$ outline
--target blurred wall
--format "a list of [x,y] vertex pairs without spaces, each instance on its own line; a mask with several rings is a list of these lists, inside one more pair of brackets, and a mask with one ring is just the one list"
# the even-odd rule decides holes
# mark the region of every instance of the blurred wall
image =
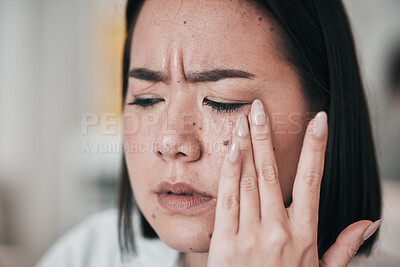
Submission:
[[[398,55],[400,51],[400,0],[383,0],[379,1],[369,0],[344,0],[350,18],[353,23],[353,31],[359,53],[360,64],[365,82],[365,87],[370,109],[376,143],[377,153],[381,170],[382,177],[386,179],[396,180],[400,181],[400,166],[399,162],[400,152],[400,142],[398,141],[400,137],[400,99],[399,94],[393,94],[394,88],[390,88],[394,86],[388,82],[390,70],[390,62],[396,54]],[[400,76],[398,70],[396,75]]]
[[[120,108],[120,61],[122,53],[124,0],[0,0],[0,266],[31,266],[38,258],[61,234],[91,213],[114,206],[116,195],[116,184],[121,153],[113,149],[109,144],[120,144],[120,135],[112,132],[118,132]],[[394,145],[393,139],[398,139],[400,135],[391,123],[393,119],[387,104],[390,96],[385,85],[385,59],[391,44],[395,43],[399,32],[400,0],[346,0],[360,54],[360,60],[365,77],[379,156],[384,178],[399,179],[400,170],[396,160],[399,156],[399,150],[394,149],[391,153],[385,153]],[[87,118],[100,120],[86,131],[82,124]],[[110,134],[104,134],[102,127],[106,120],[111,121]],[[89,146],[89,153],[84,147]]]
[[[120,61],[123,25],[123,2],[114,0],[0,0],[0,266],[31,266],[49,245],[66,230],[89,214],[114,205],[116,177],[118,173],[119,153],[81,153],[84,143],[88,141],[95,142],[99,138],[93,126],[87,134],[82,134],[82,115],[88,113],[113,112],[116,120],[118,113]],[[114,134],[111,139],[119,139]]]

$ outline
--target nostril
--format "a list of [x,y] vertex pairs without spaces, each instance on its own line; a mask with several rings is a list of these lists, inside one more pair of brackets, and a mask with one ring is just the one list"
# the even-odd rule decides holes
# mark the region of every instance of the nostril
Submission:
[[166,162],[166,159],[165,161],[164,156],[162,152],[161,151],[157,151],[157,154],[156,154],[158,158],[159,158],[165,162]]
[[179,156],[177,155],[181,155],[186,156],[186,154],[182,152],[179,152],[175,155]]

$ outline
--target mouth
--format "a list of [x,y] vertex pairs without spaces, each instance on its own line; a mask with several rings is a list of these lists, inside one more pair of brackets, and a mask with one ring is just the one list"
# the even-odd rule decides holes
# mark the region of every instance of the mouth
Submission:
[[171,184],[167,182],[163,182],[158,185],[156,192],[158,204],[163,210],[173,213],[178,213],[193,214],[198,213],[204,210],[209,208],[209,205],[213,203],[215,199],[207,193],[200,190],[196,189],[188,184],[180,182],[181,183]]
[[164,181],[159,184],[156,190],[157,195],[158,194],[176,195],[189,196],[200,196],[205,197],[212,198],[212,196],[201,190],[197,189],[186,183],[182,182],[177,183],[173,184]]
[[172,195],[176,195],[189,196],[193,196],[193,194],[189,193],[177,194],[173,192],[170,191],[165,194]]

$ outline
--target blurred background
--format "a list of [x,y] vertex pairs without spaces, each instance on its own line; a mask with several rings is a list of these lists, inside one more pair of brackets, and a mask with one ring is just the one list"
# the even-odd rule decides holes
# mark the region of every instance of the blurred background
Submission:
[[[117,195],[117,181],[121,156],[120,115],[121,62],[124,33],[124,0],[0,0],[0,267],[32,266],[53,242],[69,229],[89,215],[115,206]],[[400,13],[400,0],[344,0],[352,23],[368,97],[384,191],[384,220],[377,250],[370,262],[374,262],[379,266],[400,266],[398,255],[400,248]]]

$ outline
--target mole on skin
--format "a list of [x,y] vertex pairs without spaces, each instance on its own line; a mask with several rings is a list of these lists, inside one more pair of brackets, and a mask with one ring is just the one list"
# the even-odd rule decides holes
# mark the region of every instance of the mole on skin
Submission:
[[155,220],[156,217],[154,213],[152,214],[152,218],[154,218]]
[[[271,114],[298,112],[305,116],[307,109],[302,97],[298,74],[292,71],[292,66],[281,60],[281,56],[273,49],[275,37],[270,31],[273,24],[266,15],[260,22],[256,10],[245,5],[236,5],[237,1],[183,1],[182,7],[175,20],[171,21],[179,9],[180,1],[172,1],[162,9],[156,8],[162,1],[146,1],[140,10],[141,14],[135,22],[135,29],[132,34],[131,58],[137,58],[137,64],[148,64],[155,68],[159,68],[157,57],[164,57],[172,63],[169,67],[178,66],[179,75],[170,78],[178,84],[185,83],[183,87],[174,89],[173,82],[159,87],[160,92],[178,93],[182,88],[189,88],[187,83],[183,78],[182,64],[193,69],[205,64],[203,58],[212,57],[215,61],[227,66],[234,64],[256,74],[257,78],[251,81],[252,84],[243,88],[261,85],[267,88],[257,95]],[[156,153],[141,153],[140,149],[126,150],[125,156],[131,185],[135,190],[135,199],[139,208],[148,214],[151,225],[165,243],[179,251],[187,251],[188,245],[192,245],[192,252],[205,252],[209,247],[215,219],[215,211],[210,204],[210,209],[187,219],[183,216],[171,216],[161,211],[161,207],[152,202],[153,190],[151,185],[160,181],[160,174],[168,171],[170,165],[183,163],[183,170],[194,176],[198,174],[198,179],[193,180],[198,187],[208,192],[217,192],[220,168],[232,139],[231,132],[236,120],[236,114],[227,115],[213,114],[209,106],[203,115],[202,103],[190,107],[195,116],[187,119],[186,124],[196,122],[197,130],[193,127],[190,135],[180,135],[165,142],[164,150],[169,150],[184,141],[190,149],[193,141],[205,152],[190,154],[199,158],[196,162],[183,162],[181,157],[168,160],[168,166],[154,162],[161,160]],[[281,149],[277,155],[278,165],[282,170],[279,175],[284,200],[288,201],[292,192],[293,180],[289,179],[291,174],[295,173],[303,139],[301,135],[289,134],[285,131],[286,136],[276,135],[274,140]],[[135,135],[126,133],[124,142],[130,143],[146,142],[152,145],[160,141],[167,141],[165,130],[159,122],[160,129],[145,133],[139,130]],[[202,121],[194,120],[197,114],[201,120],[210,119],[206,126],[206,131],[202,132]],[[208,88],[208,86],[189,84],[195,92]],[[193,101],[203,94],[191,95],[185,93],[185,97]],[[154,109],[154,115],[163,115],[161,106]],[[221,145],[225,140],[230,140],[225,149]],[[273,94],[265,93],[270,87],[275,90]],[[198,12],[192,17],[194,8],[205,12]],[[138,115],[150,115],[150,109]],[[190,28],[184,16],[192,21]],[[151,213],[160,218],[156,223]],[[190,130],[187,125],[178,130]],[[251,14],[242,18],[243,11]],[[202,28],[204,21],[208,22],[206,28]],[[264,80],[277,81],[270,84]],[[133,97],[129,92],[127,101]],[[157,23],[150,22],[157,17]],[[175,52],[179,54],[179,58],[174,57]],[[240,38],[241,42],[231,42]],[[219,136],[214,130],[221,131]],[[214,46],[208,46],[211,40]],[[242,51],[244,46],[250,49]],[[205,169],[216,173],[207,173]],[[141,175],[147,179],[139,179]],[[264,43],[268,43],[267,50]],[[225,53],[220,53],[222,48]],[[139,62],[140,57],[144,62]],[[212,12],[215,8],[218,12]],[[176,115],[181,116],[178,111]]]
[[223,142],[223,144],[224,146],[228,146],[229,142],[229,140],[227,140]]

